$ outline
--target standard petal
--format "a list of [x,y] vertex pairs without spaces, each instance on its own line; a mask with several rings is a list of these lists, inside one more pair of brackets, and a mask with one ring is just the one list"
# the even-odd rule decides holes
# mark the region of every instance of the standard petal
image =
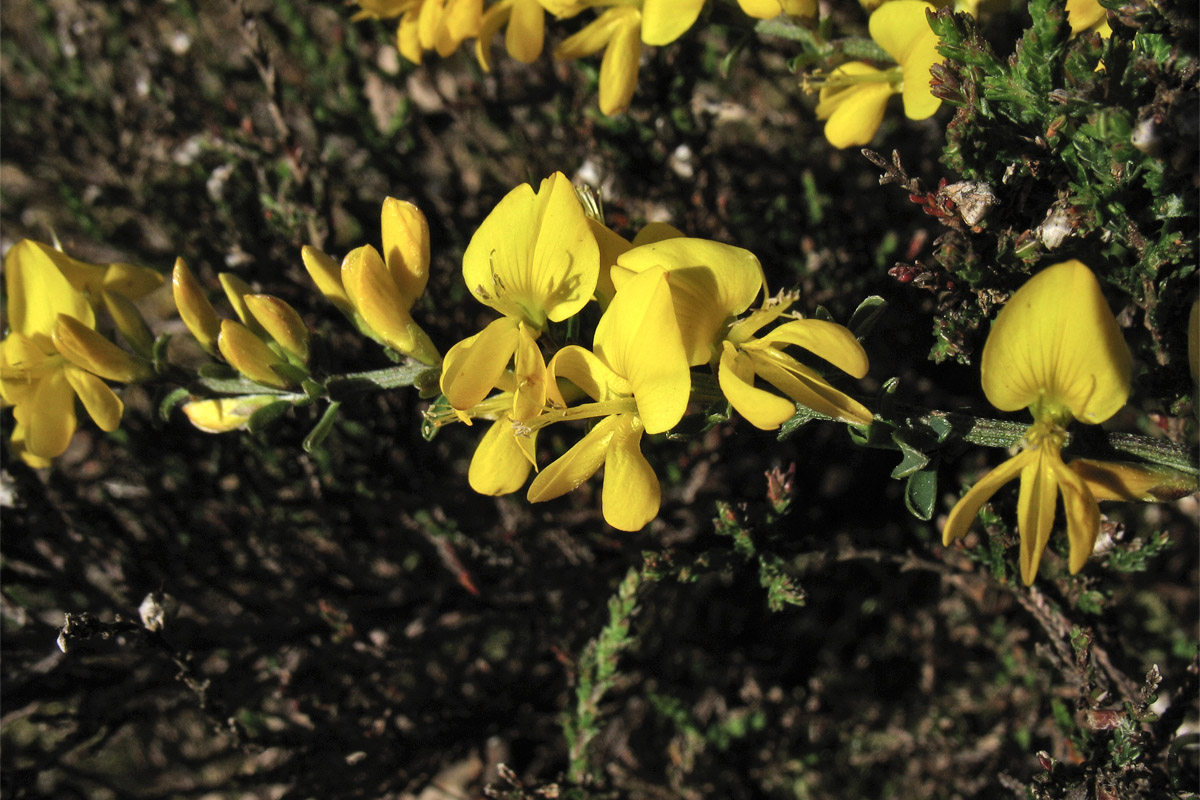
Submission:
[[764,279],[760,261],[751,251],[709,240],[692,238],[672,238],[634,248],[618,257],[618,266],[640,273],[655,265],[666,269],[675,314],[690,366],[709,363],[714,356],[713,349],[732,319],[746,310],[762,290]]
[[[602,60],[599,81],[600,85],[599,106],[602,113],[609,116],[621,113],[629,106],[636,88],[641,55],[642,42],[639,38],[636,16],[631,16],[625,21],[616,27]],[[635,10],[626,9],[636,14]]]
[[1014,479],[1036,456],[1036,451],[1024,450],[1007,460],[980,479],[962,497],[951,510],[943,529],[943,545],[948,546],[955,540],[965,536],[971,524],[983,506],[1001,486]]
[[34,455],[44,458],[53,458],[62,454],[67,448],[76,429],[75,394],[69,383],[63,370],[55,370],[40,381],[36,390],[25,421],[26,429],[25,448]]
[[533,63],[541,53],[543,47],[545,30],[545,12],[537,0],[516,0],[506,32],[506,47],[509,54],[518,61],[528,64]]
[[1053,447],[1044,446],[1030,451],[1035,455],[1024,467],[1021,472],[1018,506],[1018,531],[1020,539],[1020,564],[1023,583],[1028,586],[1032,583],[1052,531],[1058,495],[1058,485],[1053,466],[1054,460],[1062,461]]
[[528,270],[530,300],[540,305],[546,317],[555,322],[570,318],[584,307],[594,293],[599,271],[599,249],[573,185],[563,173],[558,172],[543,182],[537,196],[535,231],[536,237]]
[[618,423],[606,452],[602,496],[602,510],[606,522],[613,527],[625,531],[638,531],[657,516],[661,501],[660,484],[651,466],[639,449],[643,431],[638,418],[630,413],[617,416]]
[[932,6],[919,0],[890,0],[872,13],[868,23],[870,36],[902,66],[912,56],[914,51],[922,44],[921,40],[928,36],[933,36],[926,15],[926,10],[935,10]]
[[660,46],[672,42],[678,38],[694,24],[704,6],[704,0],[645,0],[642,7],[641,40],[647,45]]
[[517,320],[503,316],[489,324],[483,331],[456,344],[445,357],[441,379],[441,389],[453,408],[463,410],[471,408],[484,399],[496,385],[518,346],[519,333]]
[[586,434],[583,439],[538,474],[529,487],[527,498],[530,502],[541,502],[553,499],[574,490],[593,475],[605,461],[606,452],[618,426],[622,424],[619,414],[603,419]]
[[844,326],[832,322],[815,319],[792,320],[779,326],[760,338],[763,343],[797,345],[830,363],[839,369],[855,378],[864,378],[869,368],[869,359],[863,347],[851,331]]
[[1125,404],[1130,389],[1131,357],[1096,278],[1084,264],[1073,260],[1046,268],[1025,283],[1000,311],[986,342],[981,361],[982,386],[990,403],[1007,412],[1040,405],[1043,413],[1060,414],[1066,408],[1078,420],[1094,424],[1108,419]]
[[430,233],[425,215],[412,203],[389,197],[384,200],[381,215],[382,239],[382,256],[389,272],[405,303],[405,311],[409,310],[424,291],[429,277],[430,249]]
[[661,267],[653,267],[631,279],[618,293],[597,325],[594,352],[615,372],[629,381],[647,433],[659,433],[670,429],[681,420],[690,396],[690,372],[674,310],[666,272]]
[[739,414],[757,428],[764,430],[775,430],[796,413],[795,403],[771,393],[754,387],[754,366],[750,357],[737,351],[733,344],[725,341],[718,369],[718,383],[725,397]]
[[490,426],[475,450],[469,469],[468,477],[471,488],[479,494],[494,496],[509,494],[521,488],[528,477],[531,466],[516,438],[521,435],[530,436],[536,435],[518,433],[511,419],[501,418]]
[[6,284],[8,325],[10,329],[32,337],[36,335],[49,336],[60,314],[65,314],[78,320],[88,327],[94,327],[95,321],[94,313],[85,295],[75,288],[59,267],[51,247],[24,238],[11,247],[5,255],[4,268]]
[[838,149],[869,144],[881,124],[888,99],[897,91],[881,72],[857,61],[840,66],[834,73],[861,74],[878,73],[880,80],[853,85],[832,91],[822,90],[816,112],[817,118],[827,120],[824,131],[827,141]]
[[66,367],[64,373],[69,384],[81,401],[89,415],[101,430],[110,432],[118,428],[123,412],[123,403],[110,387],[97,377],[81,369]]

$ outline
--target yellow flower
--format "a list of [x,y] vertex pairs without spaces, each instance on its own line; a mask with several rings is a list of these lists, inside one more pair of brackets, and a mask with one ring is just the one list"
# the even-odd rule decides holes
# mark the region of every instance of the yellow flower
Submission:
[[545,10],[540,0],[500,0],[487,9],[483,15],[476,44],[476,56],[483,70],[489,73],[491,69],[490,49],[492,38],[506,25],[505,41],[507,52],[515,59],[525,64],[533,63],[542,52],[545,33]]
[[[102,431],[116,430],[123,412],[123,403],[101,378],[120,381],[134,381],[149,376],[149,368],[95,332],[95,313],[87,297],[59,267],[66,261],[42,244],[25,240],[11,247],[4,260],[9,334],[0,344],[0,400],[14,407],[15,425],[11,435],[14,451],[31,465],[41,467],[66,450],[77,426],[75,400],[77,396]],[[96,286],[103,287],[105,268],[70,260],[72,270],[100,276]]]
[[986,342],[981,363],[982,384],[987,399],[1004,412],[1028,407],[1035,420],[1024,436],[1021,451],[978,481],[954,506],[943,529],[944,545],[964,536],[981,508],[1000,486],[1020,475],[1018,510],[1021,574],[1025,585],[1032,583],[1053,526],[1058,494],[1062,494],[1070,546],[1069,569],[1078,573],[1091,553],[1099,530],[1099,512],[1096,496],[1083,476],[1063,463],[1061,452],[1071,418],[1095,425],[1114,415],[1127,401],[1132,360],[1094,274],[1080,261],[1069,261],[1043,269],[1018,290],[1000,312]]
[[661,46],[674,41],[694,24],[704,4],[704,0],[644,0],[638,3],[617,5],[605,11],[595,20],[577,33],[562,42],[554,51],[554,58],[562,60],[586,57],[604,49],[600,73],[600,109],[606,116],[621,113],[628,107],[636,87],[642,44]]
[[254,412],[281,399],[276,395],[250,395],[210,399],[191,400],[183,404],[182,409],[194,427],[206,433],[222,433],[240,429],[248,423]]
[[[584,438],[539,474],[531,484],[527,495],[530,502],[544,502],[572,491],[605,466],[601,508],[606,521],[619,530],[637,531],[657,515],[661,501],[660,483],[639,448],[643,433],[662,433],[674,427],[682,417],[690,397],[690,377],[684,346],[675,317],[666,271],[656,266],[632,278],[620,289],[598,324],[592,352],[573,344],[558,351],[550,364],[552,406],[566,406],[555,379],[570,381],[596,402],[547,416],[549,420],[603,416]],[[509,444],[506,457],[516,457]],[[540,419],[529,423],[535,431]]]
[[769,19],[784,14],[797,17],[814,17],[818,9],[816,0],[738,0],[739,5],[744,13],[758,19]]
[[348,253],[340,268],[331,257],[311,246],[302,248],[303,263],[320,291],[352,320],[360,331],[381,343],[424,364],[434,365],[440,362],[441,356],[426,333],[412,318],[411,309],[424,291],[429,278],[430,248],[428,223],[422,212],[411,203],[389,197],[382,203],[381,220],[383,256],[372,246],[362,246]]
[[1066,9],[1072,37],[1087,32],[1094,32],[1106,39],[1112,35],[1112,29],[1108,22],[1107,11],[1097,0],[1067,0]]
[[453,53],[463,40],[479,35],[482,16],[482,0],[357,0],[361,10],[352,17],[352,21],[367,18],[384,19],[399,16],[400,20],[397,32],[397,48],[406,59],[413,63],[420,64],[423,51],[436,50],[439,56],[446,57]]
[[595,290],[599,266],[598,246],[570,181],[560,172],[543,181],[536,195],[529,184],[522,184],[503,198],[475,232],[463,257],[463,274],[469,290],[481,302],[505,315],[478,333],[456,344],[445,356],[440,389],[455,409],[466,410],[480,403],[499,383],[511,359],[514,363],[518,382],[513,398],[514,419],[523,420],[535,415],[544,405],[546,397],[546,365],[535,340],[550,321],[566,320],[584,307]]
[[866,145],[873,138],[882,120],[886,103],[892,94],[902,94],[906,117],[913,120],[926,119],[937,111],[942,101],[930,92],[930,68],[943,59],[937,50],[938,39],[929,26],[925,13],[934,7],[919,0],[894,0],[883,5],[870,16],[869,23],[870,36],[899,64],[896,68],[881,71],[861,62],[852,62],[838,66],[821,87],[816,113],[819,120],[827,120],[825,131],[827,140],[837,148]]

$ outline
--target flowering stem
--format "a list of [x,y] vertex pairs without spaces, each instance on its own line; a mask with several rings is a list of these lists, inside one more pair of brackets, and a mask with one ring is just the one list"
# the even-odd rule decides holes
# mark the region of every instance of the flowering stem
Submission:
[[376,370],[339,375],[331,377],[324,382],[331,397],[335,399],[350,394],[385,389],[392,389],[423,384],[425,373],[431,373],[434,383],[439,372],[439,368],[421,364],[407,364]]

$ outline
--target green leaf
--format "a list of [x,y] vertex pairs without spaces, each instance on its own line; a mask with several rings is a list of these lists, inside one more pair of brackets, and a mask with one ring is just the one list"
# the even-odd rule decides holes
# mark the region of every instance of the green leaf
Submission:
[[906,482],[904,497],[906,507],[914,516],[923,521],[929,521],[932,517],[936,505],[937,493],[937,472],[936,463],[930,467],[911,474]]
[[902,460],[894,469],[891,474],[892,478],[899,479],[908,477],[925,468],[930,461],[930,457],[902,439],[898,431],[892,436],[902,454]]
[[310,453],[320,445],[332,430],[335,421],[340,407],[340,402],[334,400],[326,409],[322,417],[317,424],[305,438],[301,446],[306,453]]

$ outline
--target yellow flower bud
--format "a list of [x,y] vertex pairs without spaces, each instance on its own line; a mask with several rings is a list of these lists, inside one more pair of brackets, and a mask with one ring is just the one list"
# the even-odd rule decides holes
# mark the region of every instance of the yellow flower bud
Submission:
[[119,262],[107,265],[104,275],[102,291],[116,294],[130,300],[135,300],[145,296],[163,285],[164,279],[160,273],[148,268]]
[[408,310],[409,305],[402,296],[378,252],[370,245],[356,248],[348,254],[342,266],[342,280],[348,295],[367,326],[377,333],[389,346],[402,353],[410,355],[427,364],[437,364],[440,360],[440,356],[426,334],[413,320]]
[[188,329],[206,351],[214,356],[218,354],[217,340],[221,330],[221,322],[211,304],[206,298],[197,280],[182,258],[177,258],[172,275],[172,286],[175,303],[181,317]]
[[265,328],[257,321],[249,311],[245,302],[245,296],[254,293],[254,289],[244,280],[232,273],[225,272],[217,275],[228,300],[233,307],[240,321],[250,329],[253,333],[261,338],[266,338],[270,336]]
[[246,294],[243,299],[251,315],[286,352],[295,357],[301,365],[307,363],[309,352],[308,346],[309,332],[300,316],[291,306],[281,299],[265,294]]
[[53,342],[60,353],[77,366],[106,379],[126,383],[138,382],[149,377],[152,373],[149,367],[121,349],[98,333],[72,317],[60,313],[52,335]]
[[253,413],[279,399],[272,395],[251,395],[213,399],[189,401],[182,406],[183,411],[193,425],[201,431],[211,433],[223,433],[241,428],[248,422]]
[[289,382],[278,374],[273,367],[286,363],[261,339],[241,323],[231,320],[222,320],[218,340],[218,347],[222,356],[237,370],[250,379],[263,385],[283,389],[290,388]]
[[384,200],[381,216],[383,259],[406,304],[406,310],[410,309],[417,298],[423,293],[428,280],[430,257],[430,235],[427,221],[423,213],[411,203],[389,197]]
[[333,259],[323,252],[311,246],[306,245],[302,249],[301,253],[304,266],[322,294],[342,311],[348,314],[354,313],[354,307],[342,284],[341,269]]

